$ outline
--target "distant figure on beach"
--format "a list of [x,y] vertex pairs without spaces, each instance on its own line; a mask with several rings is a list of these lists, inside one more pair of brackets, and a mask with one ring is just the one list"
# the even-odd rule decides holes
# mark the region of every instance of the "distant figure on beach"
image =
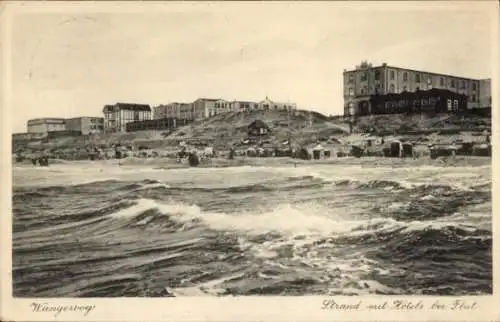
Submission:
[[235,156],[235,152],[234,148],[230,148],[228,159],[233,160]]
[[22,162],[24,159],[24,157],[19,153],[17,153],[15,158],[16,162]]
[[200,161],[198,156],[196,152],[191,152],[190,154],[189,152],[188,159],[189,164],[191,167],[195,167],[199,165]]
[[49,164],[48,157],[44,156],[46,157],[40,157],[38,160],[39,165],[42,166],[48,166]]

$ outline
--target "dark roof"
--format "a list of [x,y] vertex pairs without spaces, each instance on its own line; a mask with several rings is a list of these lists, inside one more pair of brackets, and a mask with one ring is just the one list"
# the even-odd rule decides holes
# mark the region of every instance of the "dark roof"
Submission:
[[146,104],[125,103],[121,103],[119,102],[113,105],[105,105],[103,109],[104,113],[112,111],[116,109],[123,110],[121,109],[140,111],[151,111],[151,109],[150,105]]
[[116,107],[117,106],[121,109],[139,110],[142,111],[151,111],[151,109],[150,105],[146,104],[125,103],[124,103],[116,103]]
[[344,73],[349,73],[358,71],[363,70],[376,69],[385,68],[396,69],[410,72],[414,72],[424,74],[428,74],[436,76],[440,76],[449,77],[467,80],[478,81],[481,79],[476,78],[454,75],[443,73],[426,71],[422,70],[410,69],[412,68],[399,67],[391,65],[387,65],[381,64],[383,65],[373,66],[367,66],[366,68],[345,70]]
[[248,125],[248,128],[269,128],[267,124],[261,120],[256,120],[254,121]]

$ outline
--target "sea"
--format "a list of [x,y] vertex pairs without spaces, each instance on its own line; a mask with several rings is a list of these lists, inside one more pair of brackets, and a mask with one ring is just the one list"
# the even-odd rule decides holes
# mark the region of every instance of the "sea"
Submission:
[[304,164],[297,166],[156,169],[150,166],[120,166],[113,164],[82,162],[68,162],[45,167],[13,166],[13,212],[12,263],[13,293],[15,297],[140,297],[308,295],[355,295],[378,294],[403,295],[476,295],[492,293],[492,219],[491,166],[449,166],[391,167],[350,165]]

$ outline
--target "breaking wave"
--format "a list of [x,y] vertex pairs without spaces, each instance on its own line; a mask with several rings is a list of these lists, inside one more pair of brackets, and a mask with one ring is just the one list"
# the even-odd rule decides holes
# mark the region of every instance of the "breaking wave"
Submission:
[[437,295],[492,294],[491,182],[435,183],[410,182],[406,179],[335,179],[321,174],[272,177],[264,173],[263,178],[232,184],[222,179],[216,184],[209,180],[192,184],[191,178],[164,180],[103,180],[82,184],[35,187],[15,187],[14,192],[13,278],[15,295],[47,297],[60,296],[94,297],[103,296],[267,295],[344,294],[433,294]]

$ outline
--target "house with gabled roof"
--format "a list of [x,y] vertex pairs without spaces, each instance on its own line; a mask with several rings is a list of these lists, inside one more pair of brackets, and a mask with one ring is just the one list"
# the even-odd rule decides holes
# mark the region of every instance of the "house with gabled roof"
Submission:
[[143,121],[152,119],[152,113],[150,105],[145,104],[127,103],[120,103],[120,102],[113,105],[105,105],[103,109],[104,119],[104,130],[114,132],[126,132],[126,124],[132,122]]

